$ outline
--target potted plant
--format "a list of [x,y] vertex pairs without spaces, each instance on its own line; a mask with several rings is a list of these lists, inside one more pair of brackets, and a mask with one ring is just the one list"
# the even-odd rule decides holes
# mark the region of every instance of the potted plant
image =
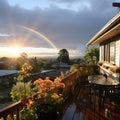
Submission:
[[34,86],[35,84],[37,94],[32,97],[32,99],[30,98],[28,105],[29,106],[33,109],[34,113],[37,115],[38,119],[43,120],[57,120],[58,114],[61,109],[62,105],[62,104],[64,100],[62,93],[63,88],[65,88],[65,84],[61,82],[61,79],[57,77],[54,81],[50,80],[49,77],[46,77],[46,79],[42,79],[40,78],[34,81]]
[[120,68],[119,66],[116,70],[116,73],[120,73]]
[[116,64],[115,66],[111,68],[111,71],[114,73],[120,73],[120,66],[119,68]]
[[21,113],[21,118],[25,120],[33,119],[37,117],[34,116],[37,116],[38,120],[57,120],[58,114],[59,111],[61,110],[64,99],[63,95],[62,95],[64,87],[65,89],[65,84],[61,82],[63,80],[58,77],[53,80],[50,80],[49,76],[44,79],[39,78],[33,82],[31,82],[30,77],[30,72],[32,68],[29,64],[24,64],[19,72],[19,75],[17,79],[18,80],[17,82],[13,87],[11,91],[11,96],[14,101],[18,101],[21,100],[21,102],[24,106],[24,108]]
[[46,120],[56,120],[57,118],[56,119],[57,115],[57,111],[58,113],[59,111],[64,99],[63,98],[61,90],[66,87],[65,86],[64,83],[61,83],[61,79],[57,77],[54,81],[50,80],[47,76],[45,80],[41,79],[36,80],[34,83],[36,86],[38,91],[38,95],[34,97],[34,105],[33,105],[35,109],[36,114],[37,112],[38,119],[40,116],[40,119],[44,120],[48,119]]

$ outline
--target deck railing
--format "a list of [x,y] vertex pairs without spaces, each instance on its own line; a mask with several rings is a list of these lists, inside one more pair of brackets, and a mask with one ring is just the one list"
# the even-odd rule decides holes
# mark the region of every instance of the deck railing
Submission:
[[24,107],[22,103],[21,102],[21,101],[14,103],[6,107],[1,110],[0,111],[0,118],[4,118],[2,119],[7,120],[9,118],[13,119],[14,120],[21,120],[21,117],[20,112],[23,108]]
[[[24,106],[21,101],[14,103],[8,106],[3,109],[0,110],[0,118],[4,118],[2,119],[7,120],[9,117],[13,120],[21,120],[21,114],[20,114],[24,107]],[[74,86],[73,86],[76,81],[75,77],[76,79],[76,73],[74,73],[64,78],[62,81],[66,86],[66,88],[74,88]]]
[[[78,104],[76,102],[77,107],[80,107],[81,109],[81,106],[80,102],[81,98],[84,98],[83,101],[85,98],[85,90],[87,90],[86,88],[82,91],[81,89],[81,93],[79,89],[83,86],[79,86],[79,84],[80,84],[82,79],[84,80],[86,79],[85,77],[87,76],[79,76],[78,77],[77,72],[75,72],[68,76],[63,79],[62,78],[62,82],[66,85],[66,89],[67,95],[72,95],[70,94],[71,92],[74,97],[75,101],[76,100],[78,99]],[[5,120],[9,120],[6,118],[10,117],[13,120],[21,120],[21,113],[24,107],[24,106],[20,100],[19,102],[17,102],[13,104],[12,104],[5,108],[1,110],[0,111],[0,118],[3,118]],[[82,105],[83,106],[81,112],[83,112],[85,114],[86,118],[86,120],[109,120],[109,118],[107,117],[105,117],[105,112],[103,109],[102,112],[99,112],[98,109],[98,102],[96,102],[96,104],[95,105],[92,101],[92,103],[90,103],[90,107],[88,102],[88,108],[86,104],[85,103],[85,108],[83,104]],[[110,120],[116,120],[116,118],[120,119],[119,114],[114,112],[115,109],[116,111],[116,106],[115,104],[111,104],[111,108],[112,116]],[[107,101],[107,104],[105,101],[104,106],[104,107],[109,109],[110,105]],[[91,100],[89,102],[95,98],[94,94],[91,94],[90,98]],[[86,91],[87,96],[86,97],[87,100],[89,100],[89,96],[87,92]],[[95,110],[94,111],[94,106],[97,109]],[[78,86],[77,89],[74,87]],[[97,101],[98,97],[96,96],[97,97],[96,100]],[[77,99],[75,99],[76,96],[77,98]],[[94,104],[95,106],[92,105]],[[76,84],[77,82],[78,84]],[[85,102],[84,100],[83,102]],[[90,90],[89,91],[90,93]],[[79,99],[78,98],[79,97]]]

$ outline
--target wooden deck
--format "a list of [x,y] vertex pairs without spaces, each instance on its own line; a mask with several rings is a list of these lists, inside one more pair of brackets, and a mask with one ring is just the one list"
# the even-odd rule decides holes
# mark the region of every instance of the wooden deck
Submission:
[[99,97],[96,95],[95,97],[94,93],[91,93],[91,86],[89,84],[85,83],[86,84],[77,84],[77,85],[74,90],[73,94],[69,97],[65,104],[65,109],[62,115],[62,119],[61,117],[60,120],[120,120],[120,104],[116,104],[114,101],[110,102],[109,99],[110,98],[106,98],[103,105],[101,105],[101,109],[99,109],[99,103],[98,105]]
[[[119,94],[114,96],[114,98],[115,99],[110,101],[109,97],[106,97],[104,100],[103,104],[101,104],[101,109],[98,107],[100,107],[99,102],[100,99],[99,96],[95,90],[96,89],[92,89],[92,88],[88,81],[82,77],[82,78],[76,80],[75,77],[76,74],[72,74],[72,75],[64,79],[63,80],[63,81],[66,85],[67,88],[70,85],[72,85],[72,90],[67,99],[64,103],[64,109],[60,112],[59,119],[60,120],[120,120],[120,96]],[[20,103],[22,102],[19,102],[9,106],[3,110],[0,111],[0,117],[2,117],[6,119],[7,115],[11,114],[11,117],[12,119],[15,113],[17,117],[17,120],[21,120],[20,116],[20,112],[23,108],[23,105]],[[117,102],[115,101],[114,100],[117,100]],[[74,84],[75,83],[77,84]]]

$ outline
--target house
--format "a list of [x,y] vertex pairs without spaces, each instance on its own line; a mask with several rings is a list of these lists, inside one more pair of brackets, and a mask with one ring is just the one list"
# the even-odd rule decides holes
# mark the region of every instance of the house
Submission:
[[14,83],[15,81],[15,77],[17,76],[18,72],[17,70],[0,70],[0,84],[6,84],[6,83],[10,85]]
[[106,73],[107,75],[112,77],[120,81],[120,12],[118,12],[102,29],[94,36],[92,38],[87,44],[88,45],[93,45],[98,44],[99,46],[99,53],[100,51],[99,62],[100,70],[102,73]]

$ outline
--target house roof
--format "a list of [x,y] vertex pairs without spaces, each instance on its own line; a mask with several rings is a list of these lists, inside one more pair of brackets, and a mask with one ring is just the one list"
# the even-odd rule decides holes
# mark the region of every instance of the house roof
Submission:
[[0,77],[9,75],[16,74],[19,72],[16,70],[0,70]]
[[95,36],[94,35],[92,39],[91,37],[91,39],[87,44],[87,45],[98,44],[102,42],[107,40],[108,39],[112,38],[112,37],[117,35],[120,34],[120,12],[119,12],[104,26]]

